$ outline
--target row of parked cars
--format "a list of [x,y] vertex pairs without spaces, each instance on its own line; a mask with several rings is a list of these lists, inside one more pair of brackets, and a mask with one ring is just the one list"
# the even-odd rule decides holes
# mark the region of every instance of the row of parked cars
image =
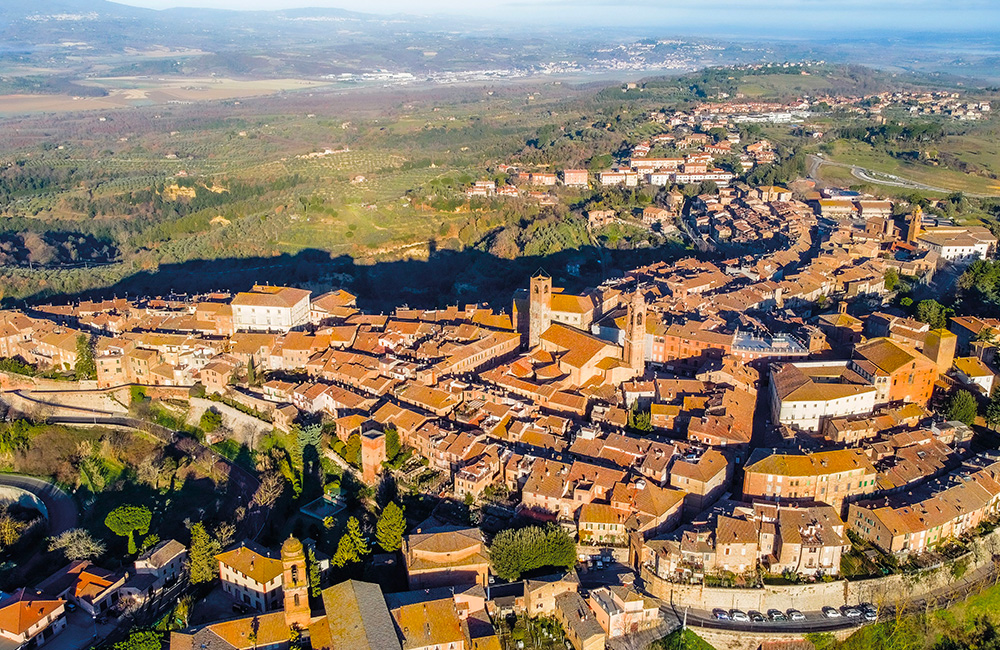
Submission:
[[[794,608],[783,611],[776,609],[769,609],[766,614],[753,610],[747,612],[737,609],[727,610],[719,608],[712,611],[716,620],[727,621],[757,623],[764,623],[768,622],[777,623],[789,621],[801,621],[806,619],[806,615]],[[828,606],[823,608],[822,613],[825,618],[839,618],[858,619],[870,622],[876,621],[878,617],[877,609],[869,603],[863,603],[857,606],[845,606],[838,608]]]

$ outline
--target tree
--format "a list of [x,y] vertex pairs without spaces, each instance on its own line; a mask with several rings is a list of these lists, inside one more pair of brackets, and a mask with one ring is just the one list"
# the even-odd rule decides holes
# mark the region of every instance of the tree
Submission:
[[361,531],[359,521],[354,517],[350,517],[347,523],[347,530],[340,539],[332,562],[335,566],[340,567],[360,562],[370,551],[368,544]]
[[190,583],[195,584],[209,582],[216,577],[218,569],[218,561],[214,558],[221,550],[218,541],[209,535],[204,525],[200,522],[191,525],[191,543],[189,552],[190,574]]
[[945,411],[946,416],[948,420],[956,420],[962,422],[967,425],[972,425],[977,414],[977,402],[975,397],[967,390],[959,390],[951,398]]
[[201,429],[207,433],[211,433],[217,430],[222,425],[222,417],[220,413],[212,408],[205,410],[200,419],[199,425]]
[[406,520],[402,509],[391,500],[383,510],[376,525],[376,538],[380,547],[387,552],[396,552],[401,546],[402,538],[406,528]]
[[993,389],[990,400],[985,412],[985,418],[987,426],[995,429],[1000,423],[1000,385],[996,385]]
[[350,436],[347,443],[345,453],[345,460],[349,463],[355,466],[360,466],[361,460],[361,445],[360,436],[355,433]]
[[81,333],[76,340],[76,345],[77,359],[75,367],[75,372],[78,379],[96,379],[96,364],[94,356],[94,351],[93,342],[91,338]]
[[917,319],[930,325],[931,329],[937,329],[944,328],[947,324],[949,310],[945,309],[942,305],[935,300],[930,299],[920,301],[917,305],[916,315]]
[[127,639],[114,643],[113,650],[160,650],[163,642],[161,633],[153,630],[144,630],[140,631],[131,631]]
[[646,433],[652,431],[651,418],[651,412],[647,410],[645,411],[639,408],[638,399],[633,404],[628,413],[627,420],[627,427],[632,430],[637,432]]
[[576,546],[572,538],[558,525],[551,525],[546,528],[531,526],[525,528],[504,530],[497,534],[490,548],[490,558],[494,573],[503,579],[510,581],[517,580],[524,574],[543,567],[570,568],[576,563]]
[[309,546],[306,556],[309,584],[310,595],[314,598],[319,598],[322,590],[320,568],[313,549]]
[[257,371],[255,361],[253,356],[251,354],[247,367],[247,383],[251,386],[257,385]]
[[887,291],[893,291],[899,283],[899,276],[897,270],[894,268],[888,268],[884,274],[884,286]]
[[65,531],[49,540],[49,551],[62,550],[66,559],[71,561],[78,560],[93,560],[105,553],[105,547],[103,543],[93,537],[86,529],[76,528]]
[[149,509],[145,506],[123,505],[109,513],[105,519],[105,525],[118,536],[126,537],[128,541],[128,554],[136,554],[137,548],[135,534],[144,535],[148,532],[152,515]]
[[259,486],[255,492],[252,503],[263,508],[270,508],[281,496],[284,491],[285,485],[285,479],[279,472],[273,471],[269,471],[262,475]]
[[397,457],[401,450],[401,443],[398,431],[395,427],[390,425],[385,428],[386,446],[386,458],[391,461]]

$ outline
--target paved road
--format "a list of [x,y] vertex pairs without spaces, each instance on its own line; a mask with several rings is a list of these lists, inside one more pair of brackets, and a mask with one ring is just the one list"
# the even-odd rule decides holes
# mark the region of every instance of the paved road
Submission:
[[77,527],[79,519],[79,511],[72,497],[54,484],[48,481],[34,477],[15,474],[0,474],[0,485],[16,487],[32,493],[40,499],[47,509],[50,534],[55,535]]

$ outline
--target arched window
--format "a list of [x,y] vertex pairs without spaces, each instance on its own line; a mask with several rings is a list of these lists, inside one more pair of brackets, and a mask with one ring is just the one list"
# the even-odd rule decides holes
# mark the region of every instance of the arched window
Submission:
[[291,567],[291,576],[293,585],[298,585],[298,566],[293,564]]
[[295,608],[300,606],[300,595],[298,594],[294,594],[294,604]]

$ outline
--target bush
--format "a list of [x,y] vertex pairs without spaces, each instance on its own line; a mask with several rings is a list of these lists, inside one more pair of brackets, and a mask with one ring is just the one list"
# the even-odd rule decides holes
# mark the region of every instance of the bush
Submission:
[[200,428],[207,433],[211,433],[217,430],[222,425],[222,418],[221,414],[213,409],[207,409],[201,416],[199,424]]

